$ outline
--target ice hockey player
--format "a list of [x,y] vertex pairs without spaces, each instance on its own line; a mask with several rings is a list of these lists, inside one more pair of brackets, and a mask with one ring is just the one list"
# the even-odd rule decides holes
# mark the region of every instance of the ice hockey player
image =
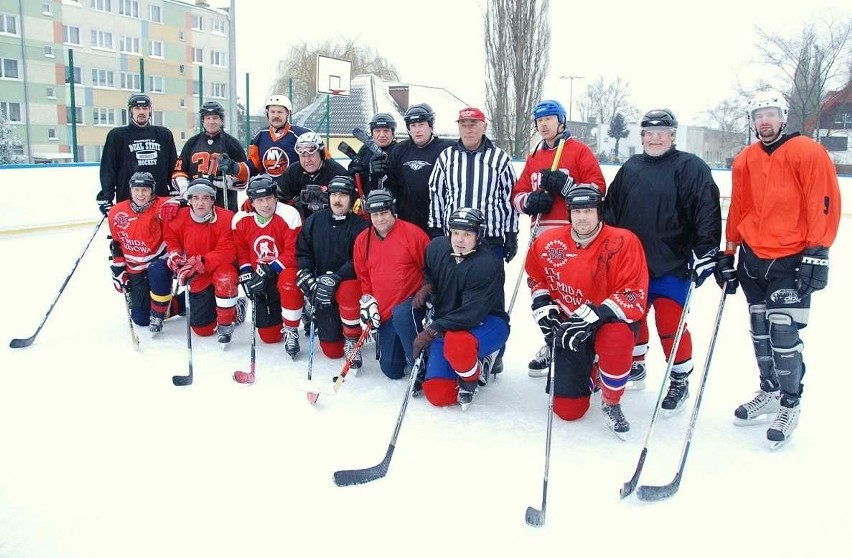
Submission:
[[126,200],[130,197],[128,184],[133,173],[138,171],[149,172],[155,180],[155,195],[160,196],[176,195],[178,193],[170,191],[170,176],[176,161],[177,155],[173,133],[167,128],[151,124],[152,105],[150,97],[143,93],[133,93],[128,100],[128,125],[112,128],[107,135],[104,145],[100,165],[100,190],[97,194],[96,199],[99,209],[105,216],[114,203]]
[[350,162],[348,169],[350,176],[357,180],[355,175],[359,175],[361,179],[363,195],[368,195],[370,191],[382,187],[389,168],[389,154],[397,142],[394,136],[397,125],[396,119],[389,113],[380,112],[375,114],[369,121],[370,134],[376,146],[383,150],[384,156],[376,156],[366,144],[360,148],[355,159]]
[[191,181],[186,193],[188,206],[178,210],[175,216],[166,223],[164,230],[168,253],[168,266],[177,275],[179,284],[190,289],[192,330],[199,336],[209,336],[218,331],[218,340],[224,350],[230,342],[235,326],[244,321],[246,300],[238,297],[237,270],[235,266],[236,253],[231,226],[234,214],[228,210],[214,206],[216,190],[209,179],[198,178]]
[[288,97],[278,94],[273,94],[267,99],[265,108],[269,126],[255,133],[250,143],[248,151],[248,162],[251,175],[264,174],[270,175],[280,187],[281,183],[281,178],[290,165],[299,160],[295,148],[297,138],[303,134],[312,131],[307,128],[291,124],[290,120],[292,109],[292,103]]
[[648,273],[642,246],[638,238],[629,231],[604,224],[601,219],[602,195],[595,186],[577,185],[567,192],[566,200],[570,225],[551,229],[539,235],[530,248],[525,266],[530,279],[533,316],[549,343],[555,343],[554,366],[554,395],[553,412],[565,421],[578,420],[588,411],[592,391],[599,385],[603,413],[608,426],[620,439],[625,440],[630,427],[619,403],[629,376],[636,329],[645,312],[647,297]]
[[301,227],[301,219],[296,209],[278,201],[275,182],[267,175],[258,175],[250,179],[246,192],[253,208],[251,214],[241,210],[234,217],[232,225],[239,272],[239,280],[246,294],[252,299],[258,333],[264,343],[277,343],[283,339],[286,353],[294,359],[300,351],[298,331],[303,305],[302,293],[296,284],[297,263],[296,258],[296,243]]
[[423,351],[428,351],[425,377],[421,388],[429,402],[436,406],[459,404],[464,412],[472,404],[475,392],[480,381],[484,384],[499,351],[509,337],[509,317],[504,309],[500,293],[503,283],[502,265],[481,243],[485,228],[485,218],[480,210],[472,208],[460,208],[451,214],[448,221],[449,235],[435,238],[429,244],[426,251],[423,284],[431,294],[434,305],[434,318],[416,337],[413,344],[413,354],[418,355]]
[[293,205],[298,209],[304,220],[318,210],[328,206],[328,194],[327,187],[333,177],[347,174],[346,170],[341,164],[330,158],[323,141],[320,135],[314,132],[306,132],[297,139],[295,149],[298,154],[299,160],[290,166],[279,181],[278,197],[281,201]]
[[[839,184],[834,166],[824,147],[797,132],[785,135],[788,106],[783,94],[773,91],[756,94],[749,107],[749,122],[759,141],[745,148],[733,162],[732,198],[726,226],[726,252],[719,257],[715,271],[717,281],[731,292],[735,290],[737,281],[741,284],[749,307],[750,329],[759,372],[759,390],[752,400],[735,408],[735,425],[761,424],[773,419],[766,433],[771,448],[777,448],[789,440],[798,424],[805,371],[802,341],[798,332],[808,324],[812,293],[827,287],[829,251],[836,237],[841,215]],[[735,270],[734,263],[736,251],[740,256]]]
[[[643,153],[632,156],[618,171],[605,198],[605,219],[608,224],[628,229],[638,236],[645,251],[650,277],[647,313],[653,306],[657,331],[666,360],[670,356],[691,281],[698,287],[711,275],[721,240],[721,215],[719,190],[706,163],[695,155],[677,150],[675,143],[678,122],[669,109],[655,109],[645,114],[640,123]],[[689,395],[688,378],[693,370],[691,333],[685,328],[675,353],[668,390],[661,404],[664,416],[681,410]],[[631,389],[643,389],[646,371],[645,356],[648,350],[649,332],[647,314],[641,322],[631,372]]]
[[184,144],[172,174],[173,187],[183,196],[191,178],[208,178],[217,187],[216,206],[226,208],[232,211],[237,211],[237,192],[245,189],[249,174],[249,169],[244,149],[237,139],[223,130],[225,113],[223,106],[217,101],[206,101],[199,110],[203,131],[192,137]]
[[111,244],[111,269],[114,287],[119,293],[127,294],[132,321],[138,325],[148,327],[153,335],[162,330],[164,320],[171,301],[172,272],[166,264],[166,244],[164,240],[162,223],[158,215],[161,206],[168,198],[155,196],[155,180],[149,172],[138,172],[131,175],[129,187],[130,198],[113,206],[108,213],[108,222],[112,239]]
[[[572,138],[567,128],[567,114],[562,104],[555,100],[542,100],[533,109],[532,119],[541,140],[527,158],[525,165],[513,189],[512,202],[517,211],[530,215],[532,224],[539,219],[538,235],[553,227],[563,226],[569,223],[566,207],[562,201],[556,204],[554,200],[564,200],[563,188],[566,192],[573,184],[590,184],[596,186],[602,194],[606,193],[606,183],[599,164],[593,152],[583,143]],[[550,359],[550,348],[545,344],[529,363],[529,376],[534,377],[547,376]],[[556,171],[551,170],[560,142],[564,142]]]
[[[369,213],[372,226],[359,234],[355,242],[353,259],[356,274],[361,284],[360,314],[361,326],[363,330],[370,324],[379,344],[379,364],[383,373],[390,379],[399,379],[403,377],[406,367],[413,365],[412,345],[424,316],[425,299],[429,294],[429,287],[423,287],[423,272],[424,256],[430,238],[420,228],[396,217],[394,198],[387,189],[377,189],[369,193],[363,208]],[[413,309],[412,304],[419,297],[419,310]]]
[[359,233],[369,227],[368,222],[352,213],[354,182],[344,171],[341,175],[333,178],[328,184],[329,206],[319,210],[308,217],[297,240],[297,259],[298,263],[297,282],[307,300],[314,309],[315,326],[323,353],[331,359],[353,354],[353,372],[362,366],[361,355],[353,350],[361,333],[359,313],[360,285],[356,277],[352,259],[355,240]]

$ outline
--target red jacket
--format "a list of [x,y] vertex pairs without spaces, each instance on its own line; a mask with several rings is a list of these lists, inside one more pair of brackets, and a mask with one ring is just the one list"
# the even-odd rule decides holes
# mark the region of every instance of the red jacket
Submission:
[[236,258],[236,251],[231,228],[231,223],[234,215],[231,211],[218,207],[213,207],[214,215],[211,220],[203,223],[195,223],[190,214],[192,208],[186,207],[180,209],[177,215],[169,221],[164,231],[168,252],[182,254],[187,258],[194,256],[202,256],[205,272],[192,280],[192,292],[199,292],[212,283],[212,272],[222,265],[231,265],[237,274],[234,265]]

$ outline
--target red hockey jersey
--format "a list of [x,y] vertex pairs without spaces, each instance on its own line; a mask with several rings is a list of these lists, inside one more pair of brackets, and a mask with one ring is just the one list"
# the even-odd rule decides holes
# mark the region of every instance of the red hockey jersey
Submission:
[[[127,273],[132,274],[145,272],[151,262],[164,254],[166,250],[166,245],[163,232],[163,223],[158,219],[159,208],[169,197],[157,197],[147,209],[141,213],[137,213],[133,210],[129,199],[118,203],[111,208],[108,215],[108,222],[112,238],[119,243],[123,254]],[[120,263],[117,257],[116,264]]]
[[212,271],[224,264],[234,264],[237,256],[231,226],[234,214],[230,211],[219,207],[213,207],[214,215],[209,222],[199,223],[192,220],[190,207],[183,207],[178,213],[164,228],[168,252],[176,252],[187,257],[202,256],[206,271],[192,280],[191,292],[200,292],[212,283]]
[[256,270],[258,263],[270,264],[278,273],[285,268],[296,268],[296,242],[302,226],[299,212],[293,207],[279,202],[271,219],[261,225],[258,221],[256,213],[239,212],[235,214],[232,224],[239,268],[247,264]]

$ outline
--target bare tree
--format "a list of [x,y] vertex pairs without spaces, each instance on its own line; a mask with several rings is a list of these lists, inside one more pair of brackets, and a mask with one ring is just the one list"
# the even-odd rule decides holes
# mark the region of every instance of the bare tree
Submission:
[[616,81],[607,83],[601,75],[599,78],[588,85],[584,93],[580,95],[577,104],[582,118],[587,121],[593,121],[601,123],[610,123],[618,112],[633,119],[638,115],[638,111],[629,101],[629,83],[623,81],[621,77],[616,77]]
[[278,77],[272,86],[271,93],[290,95],[292,82],[292,100],[295,112],[312,102],[316,95],[316,54],[352,61],[351,72],[352,76],[371,73],[388,80],[399,80],[399,76],[394,64],[369,47],[357,44],[357,39],[342,38],[335,40],[326,40],[320,44],[310,44],[303,42],[290,48],[287,56],[278,62]]
[[523,157],[528,153],[532,136],[530,123],[532,110],[540,99],[544,79],[549,69],[550,31],[548,19],[541,16],[549,12],[549,0],[488,0],[484,20],[484,33],[486,60],[486,103],[492,122],[493,137],[496,143],[514,157]]
[[848,71],[852,52],[852,17],[805,23],[798,37],[789,37],[767,32],[759,27],[754,28],[759,38],[757,45],[765,63],[778,69],[783,75],[785,86],[780,88],[788,97],[790,109],[788,120],[788,129],[801,131],[803,135],[811,136],[819,126],[820,111],[830,87]]

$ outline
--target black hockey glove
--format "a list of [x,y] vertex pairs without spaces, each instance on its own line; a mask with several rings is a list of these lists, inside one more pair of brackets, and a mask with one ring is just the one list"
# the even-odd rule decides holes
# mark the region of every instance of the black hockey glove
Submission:
[[96,200],[98,208],[103,215],[106,216],[113,205],[112,200],[108,199],[103,192],[104,191],[99,191],[96,196]]
[[729,254],[724,252],[721,252],[716,255],[716,263],[713,271],[715,279],[720,288],[724,288],[728,294],[735,294],[738,287],[739,283],[735,267],[735,258],[733,254]]
[[693,252],[693,259],[691,265],[691,269],[696,287],[700,287],[707,278],[713,273],[716,262],[716,255],[718,252],[718,247],[713,247],[703,255]]
[[350,163],[347,170],[350,176],[354,177],[356,174],[360,174],[362,177],[366,176],[369,170],[369,167],[362,164],[360,159],[353,159]]
[[529,193],[524,204],[524,211],[526,214],[533,215],[547,213],[552,208],[554,201],[553,196],[548,192],[544,190],[539,190]]
[[546,338],[550,338],[555,328],[557,328],[562,321],[560,317],[559,309],[550,297],[546,295],[540,295],[535,298],[532,303],[532,307],[533,317],[539,326]]
[[248,283],[248,288],[252,296],[256,296],[265,294],[270,285],[277,280],[277,273],[268,263],[260,263]]
[[591,304],[587,303],[577,308],[567,321],[560,323],[554,331],[557,342],[564,349],[579,351],[583,343],[590,338],[596,329],[606,322],[616,318],[608,306],[598,308]]
[[240,272],[238,276],[238,280],[240,284],[243,288],[243,290],[248,297],[252,298],[253,295],[250,289],[249,284],[253,275],[251,269],[249,265],[244,265],[246,266],[241,267]]
[[797,287],[800,297],[804,297],[811,294],[815,291],[823,289],[827,284],[829,265],[829,249],[823,247],[805,248],[802,257],[801,262],[797,271]]
[[231,159],[227,153],[221,153],[218,162],[218,167],[220,172],[226,174],[230,175],[235,176],[239,174],[240,168],[239,163]]
[[386,154],[380,157],[374,157],[370,162],[370,170],[371,178],[376,179],[388,175],[389,169],[388,158]]
[[335,293],[342,279],[335,273],[328,273],[317,278],[317,282],[315,298],[316,305],[319,307],[330,307],[334,300]]
[[517,255],[518,249],[518,233],[514,232],[508,232],[504,234],[503,250],[505,263],[509,263]]
[[296,284],[302,291],[305,299],[311,301],[315,293],[316,281],[314,274],[306,268],[298,270],[296,278]]
[[574,185],[574,180],[568,173],[561,171],[542,170],[540,173],[541,177],[541,188],[547,191],[553,195],[560,195],[565,196],[570,188]]

